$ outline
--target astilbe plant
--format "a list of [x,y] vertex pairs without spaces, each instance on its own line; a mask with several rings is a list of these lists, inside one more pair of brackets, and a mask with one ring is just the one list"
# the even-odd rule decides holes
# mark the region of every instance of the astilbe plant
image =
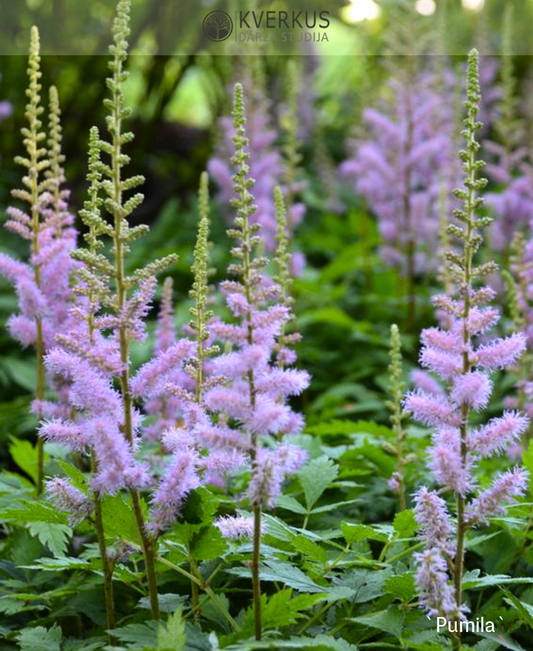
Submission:
[[352,141],[350,156],[341,164],[340,175],[347,181],[353,182],[356,190],[365,200],[369,208],[376,216],[383,243],[379,251],[386,264],[397,268],[408,281],[409,321],[413,318],[415,296],[414,291],[415,276],[432,270],[438,245],[439,217],[438,208],[439,190],[450,156],[449,147],[451,122],[442,110],[443,100],[422,73],[408,72],[401,78],[393,78],[388,82],[389,97],[383,100],[380,108],[368,108],[363,113],[364,131]]
[[254,152],[248,153],[243,85],[236,84],[233,110],[235,155],[232,160],[235,171],[233,180],[236,199],[232,200],[236,213],[233,227],[227,233],[236,242],[232,251],[235,262],[229,267],[229,272],[235,279],[222,282],[221,290],[233,319],[228,323],[216,319],[211,326],[213,336],[232,350],[213,359],[214,372],[227,378],[225,384],[208,389],[205,395],[206,406],[239,435],[251,462],[251,476],[246,495],[252,506],[254,518],[252,572],[256,638],[260,639],[262,634],[260,577],[261,515],[263,508],[274,506],[285,478],[303,464],[306,455],[299,447],[278,441],[283,437],[302,430],[302,419],[288,405],[287,400],[305,389],[309,380],[307,373],[291,368],[294,357],[286,346],[279,348],[280,339],[291,316],[289,306],[279,303],[280,287],[264,274],[267,261],[260,252],[263,247],[261,226],[252,220],[255,208],[249,162]]
[[[474,49],[469,56],[464,137],[467,148],[460,153],[465,174],[464,188],[455,192],[464,205],[454,215],[460,225],[449,225],[449,234],[462,244],[462,254],[448,253],[448,266],[456,291],[451,295],[437,295],[434,304],[447,312],[450,318],[448,327],[425,329],[422,334],[421,364],[441,378],[446,386],[445,395],[420,390],[407,394],[404,407],[419,421],[434,428],[433,444],[429,451],[430,470],[440,488],[439,492],[422,487],[415,496],[415,512],[425,550],[416,555],[417,572],[416,576],[420,603],[430,615],[439,615],[456,622],[465,617],[468,610],[463,597],[464,560],[466,536],[469,529],[488,522],[491,517],[505,512],[507,506],[526,489],[527,473],[519,467],[496,477],[487,489],[479,485],[476,469],[481,460],[499,454],[520,437],[527,426],[527,418],[511,410],[479,427],[473,424],[473,416],[487,408],[492,390],[491,373],[514,363],[525,350],[525,337],[520,333],[501,339],[489,339],[488,333],[498,320],[498,311],[488,304],[495,294],[492,290],[482,285],[482,278],[495,270],[494,263],[474,264],[474,257],[482,242],[481,231],[490,224],[490,219],[478,214],[484,203],[479,195],[487,181],[479,176],[484,163],[476,158],[479,147],[475,135],[481,126],[477,119],[479,100],[478,54]],[[455,509],[441,495],[449,491],[455,499]],[[460,649],[460,631],[454,634],[454,647]]]
[[[126,275],[126,259],[132,242],[149,230],[144,226],[130,227],[128,218],[144,198],[139,192],[126,199],[124,195],[144,181],[141,176],[126,177],[123,170],[130,160],[122,148],[133,139],[133,134],[124,130],[123,123],[130,113],[124,102],[123,84],[127,76],[124,66],[126,61],[130,0],[120,0],[113,29],[111,74],[107,81],[111,97],[104,102],[108,112],[106,119],[109,141],[101,139],[93,129],[91,139],[91,188],[88,206],[81,215],[89,230],[88,247],[75,251],[75,257],[83,263],[81,297],[74,310],[72,329],[59,338],[60,346],[47,355],[47,367],[55,374],[62,376],[69,385],[68,398],[75,418],[50,421],[40,429],[44,439],[65,443],[80,450],[89,450],[94,460],[91,488],[100,495],[113,494],[124,488],[128,488],[144,558],[152,618],[159,619],[159,610],[154,557],[156,540],[147,529],[140,493],[150,482],[147,465],[136,460],[135,455],[142,432],[142,419],[132,403],[130,346],[133,341],[143,340],[146,334],[145,320],[156,285],[156,274],[177,260],[174,255],[152,262],[130,274]],[[178,348],[172,350],[175,364],[179,364],[185,352]],[[110,259],[100,251],[106,240],[111,243]],[[98,151],[107,156],[110,163],[99,161]],[[101,207],[111,217],[108,222],[101,213]]]
[[204,397],[206,391],[224,382],[225,378],[214,371],[215,360],[220,348],[213,344],[210,326],[214,316],[209,306],[209,258],[208,175],[204,172],[201,177],[199,196],[199,209],[200,215],[197,240],[194,253],[192,298],[191,319],[187,329],[190,336],[184,336],[168,347],[162,347],[150,361],[141,367],[131,383],[134,396],[148,396],[149,400],[159,399],[161,409],[169,398],[173,400],[173,422],[159,432],[163,448],[171,454],[152,498],[152,506],[149,529],[156,535],[173,525],[190,491],[205,483],[217,483],[226,475],[244,465],[244,453],[239,451],[239,441],[223,423],[214,422]]
[[[59,99],[55,87],[50,88],[49,123],[48,138],[44,131],[41,118],[45,108],[41,105],[41,78],[38,30],[34,27],[31,32],[31,41],[28,72],[29,86],[26,92],[28,99],[25,114],[28,126],[22,129],[26,154],[15,159],[26,171],[22,180],[23,188],[11,191],[14,198],[27,205],[26,209],[9,207],[6,228],[18,235],[28,243],[29,253],[27,262],[18,261],[5,254],[0,254],[0,272],[15,288],[19,303],[19,311],[8,320],[8,328],[12,336],[24,347],[33,346],[36,354],[36,388],[33,410],[39,420],[53,412],[56,408],[46,401],[46,381],[44,357],[68,322],[68,308],[72,295],[70,284],[74,263],[69,254],[76,244],[76,233],[73,227],[73,218],[68,209],[68,191],[63,187],[65,180],[63,166],[64,158],[61,151],[61,133]],[[40,494],[43,486],[44,460],[43,441],[38,439],[37,489]]]
[[[256,80],[245,83],[250,98],[249,119],[247,132],[250,157],[251,174],[256,180],[254,195],[257,208],[252,218],[253,223],[261,225],[264,251],[271,256],[276,250],[276,213],[274,201],[274,190],[277,185],[283,186],[289,198],[287,220],[291,234],[301,222],[305,214],[305,204],[295,201],[295,196],[302,189],[296,178],[299,157],[297,149],[296,122],[294,96],[290,96],[291,102],[284,117],[284,128],[286,140],[284,157],[278,144],[279,134],[273,125],[269,111],[269,104],[260,85]],[[231,165],[230,161],[235,131],[231,117],[225,116],[219,120],[219,129],[223,136],[219,142],[218,149],[215,156],[209,161],[208,168],[210,175],[219,187],[220,204],[228,205],[234,197]],[[302,272],[303,260],[301,254],[293,254],[293,273],[298,276]]]

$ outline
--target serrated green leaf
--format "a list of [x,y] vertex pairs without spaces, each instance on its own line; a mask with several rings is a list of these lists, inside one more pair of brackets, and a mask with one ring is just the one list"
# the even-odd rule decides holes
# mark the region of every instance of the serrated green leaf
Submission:
[[160,623],[157,632],[157,651],[185,651],[186,647],[185,620],[184,622],[181,611],[178,609],[175,613],[171,614],[166,622]]
[[157,644],[158,623],[154,621],[150,621],[142,624],[136,623],[131,624],[112,631],[113,636],[120,641],[137,647],[143,649],[146,647],[153,649]]
[[410,573],[404,573],[404,574],[392,576],[385,581],[385,591],[406,604],[413,599],[416,593],[414,576]]
[[190,553],[195,560],[202,560],[202,561],[215,559],[221,556],[227,548],[227,543],[223,538],[219,529],[214,526],[207,526],[202,528],[199,532],[193,534],[190,546]]
[[278,498],[276,503],[276,507],[284,509],[298,514],[305,515],[307,514],[307,510],[294,498],[292,496],[282,495]]
[[492,641],[498,644],[498,648],[502,647],[511,651],[527,651],[521,645],[506,635],[501,633],[480,632],[476,634],[481,637]]
[[[0,596],[0,613],[11,615],[23,612],[35,610],[43,610],[48,608],[48,606],[42,602],[42,598],[36,595],[20,594],[12,594],[8,595]],[[36,603],[40,601],[42,603]]]
[[466,573],[464,579],[463,584],[464,590],[509,584],[529,584],[533,583],[533,577],[518,577],[514,578],[506,575],[491,575],[479,576],[479,570]]
[[73,486],[82,492],[87,493],[87,479],[83,472],[71,464],[62,460],[57,459],[56,462],[60,467],[68,478]]
[[385,581],[392,575],[390,570],[371,571],[362,569],[356,569],[342,575],[336,582],[339,587],[342,586],[351,589],[353,593],[353,601],[356,603],[365,603],[383,595],[385,591]]
[[317,459],[312,460],[299,472],[298,477],[304,493],[307,507],[310,511],[327,488],[338,476],[338,467],[332,460],[324,456]]
[[387,540],[387,536],[381,532],[376,531],[370,526],[359,524],[351,524],[346,522],[342,522],[341,527],[342,532],[347,544],[350,545],[354,543],[363,541],[367,539],[371,539],[383,541]]
[[126,502],[121,494],[111,496],[107,495],[101,500],[103,524],[107,536],[111,537],[115,536],[118,538],[130,541],[136,544],[140,544],[140,539],[133,510],[129,500]]
[[500,586],[500,589],[506,597],[505,601],[510,605],[516,610],[517,610],[521,618],[529,627],[533,629],[533,605],[523,602],[516,597],[508,590]]
[[[10,440],[9,451],[13,459],[17,466],[36,482],[38,475],[38,456],[37,447],[32,445],[29,441],[12,437]],[[45,461],[49,459],[48,455],[45,455]]]
[[67,550],[69,541],[72,535],[72,530],[69,526],[62,524],[55,524],[40,522],[34,522],[29,524],[28,528],[31,534],[35,536],[56,556],[64,556]]
[[327,554],[324,548],[323,548],[303,535],[297,535],[290,541],[296,551],[317,561],[324,564],[327,562]]
[[395,530],[400,538],[410,538],[416,533],[418,526],[412,509],[406,509],[396,514],[393,523],[394,530]]
[[529,491],[530,497],[533,497],[533,440],[529,442],[528,449],[524,451],[522,455],[522,463],[528,472],[529,474]]
[[31,502],[28,500],[21,500],[17,505],[18,508],[8,509],[0,511],[0,521],[14,521],[26,524],[32,522],[40,522],[56,524],[67,524],[67,516],[51,505],[43,502]]
[[341,638],[335,638],[325,634],[321,634],[313,637],[293,637],[288,640],[254,641],[240,642],[239,644],[226,647],[226,651],[255,651],[263,650],[278,651],[296,649],[303,651],[311,649],[314,651],[358,651],[356,646]]
[[401,610],[396,606],[390,606],[388,609],[362,616],[353,618],[347,618],[348,620],[378,629],[396,637],[401,641],[402,637],[403,626],[405,618],[405,612]]
[[18,634],[17,639],[21,651],[60,651],[60,646],[62,635],[61,629],[55,624],[49,629],[39,626],[32,628],[28,628],[24,629]]
[[21,566],[26,569],[49,571],[53,571],[71,569],[87,569],[92,565],[85,560],[78,558],[71,557],[55,558],[45,557],[38,559],[34,564]]

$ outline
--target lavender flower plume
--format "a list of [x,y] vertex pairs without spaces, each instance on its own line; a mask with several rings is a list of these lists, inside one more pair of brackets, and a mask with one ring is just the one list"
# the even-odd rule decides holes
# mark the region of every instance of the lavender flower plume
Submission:
[[[254,224],[260,225],[265,252],[270,255],[276,251],[276,236],[277,228],[274,190],[277,185],[282,186],[293,198],[302,187],[295,179],[295,166],[298,160],[292,126],[290,128],[287,159],[283,158],[279,149],[276,145],[278,134],[270,119],[268,102],[258,83],[249,82],[246,86],[249,90],[250,104],[249,119],[247,125],[248,150],[250,157],[250,174],[256,181],[254,188],[254,197],[256,209],[250,218]],[[220,141],[217,152],[208,165],[209,174],[218,186],[220,203],[228,206],[234,198],[233,173],[230,161],[236,130],[231,117],[222,117],[219,124],[224,139]],[[287,219],[287,226],[291,235],[304,217],[306,209],[304,204],[295,202],[291,198]],[[297,271],[295,264],[292,270]]]
[[218,528],[224,538],[231,539],[251,538],[253,535],[253,531],[254,523],[253,518],[242,516],[225,516],[217,519],[214,523]]
[[464,618],[465,607],[459,610],[456,605],[454,589],[449,580],[446,561],[440,551],[435,548],[430,548],[415,555],[417,567],[415,578],[419,592],[419,603],[426,610],[428,617],[443,616],[451,621]]
[[56,477],[46,482],[46,491],[52,500],[60,510],[68,513],[69,523],[73,526],[81,522],[90,516],[93,509],[93,505],[90,499],[82,492],[76,488],[66,479]]
[[438,246],[439,221],[438,206],[440,184],[451,158],[449,149],[450,133],[454,121],[438,114],[446,104],[423,75],[419,74],[399,80],[391,80],[388,85],[389,96],[380,109],[371,108],[364,111],[365,133],[351,142],[351,156],[340,166],[340,174],[346,181],[353,182],[356,190],[365,200],[377,219],[382,240],[381,254],[387,265],[398,267],[405,277],[434,270],[433,264]]

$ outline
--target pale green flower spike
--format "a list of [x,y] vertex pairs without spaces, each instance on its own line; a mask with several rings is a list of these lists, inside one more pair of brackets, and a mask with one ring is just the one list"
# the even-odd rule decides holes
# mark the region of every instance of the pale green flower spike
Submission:
[[391,418],[392,428],[396,437],[396,445],[394,451],[397,458],[397,469],[392,478],[394,482],[399,501],[399,506],[402,511],[406,508],[405,483],[405,461],[403,445],[405,441],[406,435],[403,425],[404,415],[402,411],[402,400],[405,394],[405,386],[402,379],[403,371],[403,362],[401,348],[401,339],[399,330],[397,324],[391,325],[390,344],[390,361],[389,368],[390,392],[391,400],[387,402],[387,406],[391,412]]

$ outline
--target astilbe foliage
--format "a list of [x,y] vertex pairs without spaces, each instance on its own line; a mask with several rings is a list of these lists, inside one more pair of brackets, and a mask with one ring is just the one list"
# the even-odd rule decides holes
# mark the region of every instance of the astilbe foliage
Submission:
[[[266,259],[260,253],[263,247],[261,226],[252,219],[256,208],[252,191],[254,183],[248,162],[253,154],[248,148],[243,87],[236,83],[233,110],[235,155],[232,160],[235,172],[233,176],[235,198],[232,202],[236,212],[233,226],[227,233],[236,242],[232,250],[234,261],[228,270],[234,279],[223,282],[220,287],[232,317],[231,323],[215,320],[210,327],[214,337],[232,350],[213,359],[214,372],[225,377],[227,382],[206,391],[205,402],[211,411],[238,433],[251,461],[251,479],[246,493],[254,512],[254,549],[252,568],[256,638],[261,638],[260,580],[259,571],[262,507],[275,505],[284,478],[303,464],[306,455],[296,446],[277,441],[286,435],[300,431],[303,420],[288,406],[287,399],[302,392],[308,384],[308,374],[289,367],[294,359],[286,358],[287,364],[279,365],[279,340],[291,316],[289,306],[277,302],[281,287],[265,276]],[[280,258],[286,260],[284,252]]]
[[[65,177],[63,167],[64,158],[61,151],[61,134],[59,101],[56,87],[50,87],[49,122],[48,138],[43,128],[41,116],[45,112],[41,102],[41,83],[39,34],[35,26],[31,32],[31,41],[28,72],[29,86],[26,92],[28,99],[25,114],[27,125],[22,131],[27,156],[17,156],[15,161],[25,169],[23,188],[11,191],[14,198],[27,205],[26,209],[9,207],[6,228],[18,235],[28,243],[29,253],[27,262],[17,261],[4,253],[0,253],[0,272],[14,287],[18,297],[19,311],[10,317],[7,325],[12,336],[24,347],[34,346],[37,360],[36,390],[33,410],[39,419],[54,412],[56,408],[45,400],[46,383],[44,363],[44,355],[54,344],[55,338],[66,326],[72,293],[70,283],[74,265],[70,254],[76,243],[76,233],[73,227],[73,218],[68,209],[68,192],[64,187]],[[38,444],[38,470],[37,489],[41,492],[43,480],[43,447],[40,438]]]
[[[517,468],[495,478],[489,488],[480,485],[475,469],[482,459],[503,453],[523,432],[527,425],[527,418],[512,410],[475,427],[471,417],[487,408],[492,389],[491,373],[514,363],[525,350],[525,337],[520,333],[500,339],[490,339],[488,333],[498,320],[498,311],[488,304],[495,293],[482,284],[483,277],[494,272],[494,263],[474,264],[474,257],[482,242],[481,231],[490,224],[490,219],[478,214],[484,203],[479,195],[487,181],[479,176],[484,163],[477,159],[478,145],[475,136],[480,127],[477,117],[479,103],[478,54],[474,49],[469,56],[465,127],[466,150],[460,153],[465,174],[464,188],[455,192],[464,205],[454,213],[459,225],[448,226],[449,234],[462,244],[462,254],[448,253],[448,267],[456,290],[450,295],[439,295],[434,298],[435,305],[449,313],[448,327],[425,329],[422,334],[421,365],[438,376],[447,388],[440,394],[420,389],[407,395],[404,406],[419,421],[433,428],[433,444],[429,451],[429,466],[435,480],[442,489],[438,492],[422,487],[415,496],[415,511],[426,550],[416,556],[419,597],[428,614],[445,616],[449,621],[463,618],[467,608],[464,603],[462,586],[466,534],[469,528],[487,522],[491,517],[505,512],[507,506],[526,489],[527,473]],[[441,494],[449,491],[455,499],[454,511]],[[459,649],[460,642],[457,637],[454,642]]]

